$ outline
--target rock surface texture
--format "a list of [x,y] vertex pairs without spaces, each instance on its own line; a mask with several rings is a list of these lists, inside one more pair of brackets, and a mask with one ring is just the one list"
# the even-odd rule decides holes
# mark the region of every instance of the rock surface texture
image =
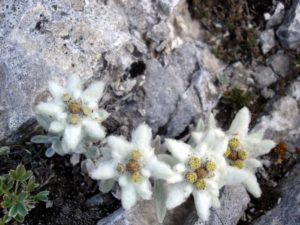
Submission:
[[286,48],[296,49],[296,48],[300,46],[300,30],[299,32],[300,26],[300,1],[298,0],[294,0],[291,2],[293,2],[291,7],[284,20],[283,24],[279,27],[277,31],[277,35],[282,45]]
[[[250,200],[250,199],[243,186],[234,186],[230,187],[225,187],[222,193],[221,198],[222,209],[212,210],[209,222],[204,223],[199,219],[196,213],[193,209],[193,203],[191,198],[189,201],[173,210],[169,211],[167,214],[163,224],[169,225],[176,224],[193,225],[191,224],[200,225],[220,225],[222,224],[227,225],[236,224],[242,215]],[[152,202],[148,201],[149,202],[144,202],[138,205],[129,211],[125,211],[120,209],[110,216],[99,221],[98,225],[144,225],[152,224],[155,225],[160,225],[156,218],[155,213],[154,206]],[[189,213],[190,210],[193,213]]]
[[[96,80],[106,81],[106,91],[100,105],[112,114],[104,123],[109,134],[123,134],[128,136],[131,130],[144,120],[150,125],[154,133],[164,137],[174,137],[185,138],[190,125],[200,117],[204,118],[209,112],[214,110],[223,94],[235,88],[248,91],[267,102],[262,108],[257,104],[258,122],[254,121],[254,130],[266,130],[266,138],[287,142],[294,147],[300,147],[300,80],[290,76],[291,72],[297,74],[292,68],[294,63],[291,53],[281,48],[277,39],[284,48],[296,50],[300,45],[300,0],[294,0],[290,8],[277,1],[272,14],[264,15],[268,19],[265,29],[256,38],[261,40],[262,54],[249,66],[239,59],[227,65],[212,54],[212,47],[202,41],[206,33],[201,28],[198,22],[191,19],[187,1],[183,0],[32,0],[24,1],[1,0],[0,8],[0,143],[10,145],[29,137],[35,126],[34,111],[37,102],[48,100],[47,81],[54,80],[63,84],[69,75],[78,74],[88,84]],[[210,221],[206,223],[199,221],[195,213],[192,198],[185,204],[167,213],[164,224],[205,225],[236,225],[242,216],[250,200],[244,188],[240,186],[225,187],[221,193],[222,209],[212,210]],[[120,209],[109,216],[99,221],[98,225],[158,225],[152,201],[144,201],[128,211]],[[266,215],[256,224],[289,224],[280,214],[282,209],[290,220],[299,222],[299,211],[296,189],[299,179],[291,173],[288,177],[293,177],[296,186],[292,186],[290,178],[283,184],[282,204],[270,211],[270,216]],[[100,195],[86,204],[95,205],[102,201]],[[284,96],[278,94],[285,81],[290,82],[286,87]],[[212,23],[219,29],[223,25]],[[225,116],[229,114],[218,108]],[[251,96],[251,103],[257,99]]]
[[252,224],[257,225],[274,224],[279,225],[295,225],[300,223],[300,207],[299,209],[300,201],[300,194],[299,190],[300,186],[300,176],[299,174],[300,166],[299,162],[288,175],[281,185],[281,199],[277,206]]

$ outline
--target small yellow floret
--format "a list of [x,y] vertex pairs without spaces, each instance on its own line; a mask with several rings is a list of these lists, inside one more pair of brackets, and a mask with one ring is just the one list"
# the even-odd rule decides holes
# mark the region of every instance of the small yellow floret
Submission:
[[228,157],[230,155],[231,151],[232,150],[228,147],[226,150],[226,152],[224,154],[225,157]]
[[238,158],[241,160],[246,160],[248,157],[248,153],[246,151],[242,150],[238,152]]
[[64,102],[68,102],[71,98],[72,97],[68,94],[64,94],[63,96],[63,100]]
[[133,150],[131,153],[131,158],[134,160],[140,160],[142,156],[141,152],[138,150]]
[[201,159],[197,157],[194,156],[190,158],[188,162],[188,166],[189,165],[191,169],[196,169],[200,167],[201,165]]
[[216,163],[212,162],[213,161],[208,161],[206,164],[206,170],[210,172],[212,172],[216,170]]
[[131,178],[132,182],[137,183],[141,181],[141,176],[140,172],[134,172],[133,174],[132,172]]
[[120,173],[124,173],[126,169],[125,165],[121,163],[119,163],[116,168],[116,170]]
[[235,162],[234,160],[233,166],[239,168],[240,169],[244,168],[245,165],[243,161],[241,160],[236,160]]
[[202,190],[206,189],[206,182],[202,179],[198,180],[197,180],[195,184],[195,186],[198,190]]
[[74,102],[70,102],[68,105],[68,109],[70,113],[74,114],[78,114],[82,112],[82,107],[80,103],[73,101]]
[[195,183],[197,179],[197,174],[194,172],[188,172],[185,176],[186,181],[191,184]]
[[240,145],[240,143],[238,139],[236,138],[232,138],[229,142],[229,146],[231,149],[235,149],[239,147]]
[[90,116],[92,113],[92,109],[91,109],[88,107],[84,106],[83,108],[82,106],[82,111],[85,116]]
[[79,115],[75,114],[72,114],[69,118],[69,123],[75,125],[79,123],[80,119]]

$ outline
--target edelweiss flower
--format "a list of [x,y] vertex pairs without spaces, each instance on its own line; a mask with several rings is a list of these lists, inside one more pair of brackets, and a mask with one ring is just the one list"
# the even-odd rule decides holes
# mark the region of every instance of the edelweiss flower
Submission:
[[[242,183],[253,196],[258,197],[261,195],[261,190],[258,183],[256,178],[255,173],[256,168],[263,166],[260,161],[255,158],[257,157],[266,154],[276,145],[272,140],[263,140],[263,133],[260,132],[248,134],[248,127],[250,123],[250,111],[245,107],[238,112],[233,121],[229,129],[226,133],[229,139],[229,141],[226,152],[223,154],[226,158],[227,163],[229,164],[228,169],[224,170],[222,174],[223,180],[221,185],[225,185],[236,184]],[[203,128],[202,121],[199,121],[196,130],[192,134],[193,141],[196,143],[199,143],[199,139],[203,133]],[[209,126],[210,129],[216,129],[216,123],[214,119],[211,119]]]
[[138,199],[141,198],[147,200],[151,199],[152,195],[151,184],[149,180],[150,177],[167,180],[172,179],[175,174],[168,165],[163,162],[158,160],[151,145],[152,136],[150,127],[145,124],[140,124],[132,133],[132,141],[128,142],[123,136],[109,136],[107,139],[107,146],[111,153],[111,159],[99,161],[99,163],[95,170],[90,172],[90,176],[94,179],[106,180],[113,179],[117,180],[121,188],[121,199],[123,208],[128,209],[135,205]]
[[272,148],[275,147],[275,142],[271,140],[263,139],[263,133],[261,132],[254,133],[248,134],[248,128],[251,120],[250,115],[248,108],[244,107],[238,112],[233,121],[228,131],[226,132],[230,140],[229,141],[228,147],[224,155],[227,161],[231,166],[226,172],[224,181],[228,184],[243,183],[244,185],[251,194],[256,197],[260,197],[261,191],[255,175],[255,169],[262,166],[260,161],[255,158],[268,153],[269,153]]
[[198,137],[199,144],[195,147],[173,139],[166,139],[165,143],[168,149],[179,162],[174,168],[177,172],[181,174],[181,182],[172,185],[169,190],[166,205],[169,210],[183,203],[188,198],[190,194],[193,194],[196,209],[199,217],[205,221],[209,219],[209,210],[212,205],[214,208],[220,207],[219,197],[220,179],[220,173],[227,168],[225,159],[223,155],[227,149],[228,140],[223,132],[219,129],[209,129],[205,132],[201,133]]
[[98,108],[98,102],[102,96],[104,88],[104,82],[93,82],[88,88],[83,91],[81,79],[77,76],[72,76],[68,79],[66,87],[63,87],[51,80],[48,84],[50,93],[53,97],[53,100],[49,102],[44,102],[37,105],[36,110],[37,116],[42,115],[50,118],[50,123],[48,128],[49,132],[62,136],[61,147],[64,153],[76,152],[79,153],[85,148],[79,148],[81,142],[84,139],[95,141],[100,140],[105,137],[105,128],[99,123],[107,118],[109,114],[104,110]]

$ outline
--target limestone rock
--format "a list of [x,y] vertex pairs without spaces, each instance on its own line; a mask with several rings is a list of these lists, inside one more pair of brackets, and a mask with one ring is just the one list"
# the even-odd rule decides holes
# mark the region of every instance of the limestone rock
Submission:
[[258,88],[262,88],[267,87],[273,83],[277,81],[278,78],[277,77],[274,72],[273,72],[271,68],[264,66],[260,65],[255,68],[255,71],[253,75],[255,80],[256,80],[256,86],[257,84]]
[[300,202],[300,191],[299,193],[300,185],[300,175],[299,177],[300,164],[298,163],[288,175],[281,185],[280,189],[281,191],[281,200],[276,207],[271,210],[265,215],[264,215],[252,223],[256,225],[274,224],[279,225],[295,225],[300,223],[300,210],[299,206]]
[[273,29],[267,29],[260,34],[260,38],[261,46],[263,54],[265,54],[269,52],[276,44],[275,38],[275,34]]
[[278,53],[270,57],[267,61],[267,62],[271,67],[276,74],[282,77],[285,77],[290,72],[291,66],[291,61],[289,56],[283,53],[279,52]]
[[[221,200],[222,208],[215,210],[211,210],[211,214],[210,221],[206,223],[202,223],[197,216],[195,211],[191,212],[194,206],[193,200],[189,199],[186,203],[172,210],[169,210],[163,223],[165,225],[173,225],[177,224],[194,225],[192,224],[199,225],[217,225],[226,224],[231,225],[236,224],[240,217],[242,216],[245,209],[250,200],[248,195],[244,187],[240,186],[232,186],[230,187],[225,187],[223,191],[221,196]],[[155,225],[159,225],[155,215],[155,209],[152,201],[145,201],[138,204],[138,205],[127,211],[120,209],[115,212],[107,217],[99,221],[97,225],[148,225],[150,224]]]
[[300,1],[298,0],[293,0],[291,7],[287,13],[283,22],[281,26],[278,28],[276,33],[283,47],[288,48],[295,49],[299,47],[300,41]]

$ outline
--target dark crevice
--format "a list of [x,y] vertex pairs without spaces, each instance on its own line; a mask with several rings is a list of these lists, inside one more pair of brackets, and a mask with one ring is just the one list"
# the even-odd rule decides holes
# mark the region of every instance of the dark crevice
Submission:
[[143,74],[146,68],[146,64],[142,61],[139,61],[132,63],[130,69],[129,68],[130,77],[133,78],[137,77],[138,76]]

